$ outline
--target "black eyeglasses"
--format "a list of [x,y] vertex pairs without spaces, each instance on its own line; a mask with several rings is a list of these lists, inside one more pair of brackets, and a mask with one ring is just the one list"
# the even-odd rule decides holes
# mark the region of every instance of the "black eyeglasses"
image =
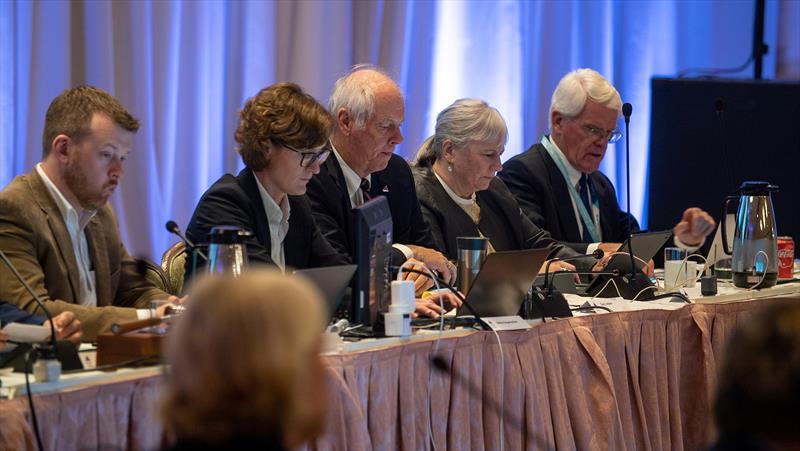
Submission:
[[319,162],[319,164],[323,164],[331,153],[331,149],[325,149],[318,151],[305,151],[296,149],[285,144],[283,144],[283,147],[296,153],[300,155],[301,157],[300,163],[301,167],[307,168],[317,162]]

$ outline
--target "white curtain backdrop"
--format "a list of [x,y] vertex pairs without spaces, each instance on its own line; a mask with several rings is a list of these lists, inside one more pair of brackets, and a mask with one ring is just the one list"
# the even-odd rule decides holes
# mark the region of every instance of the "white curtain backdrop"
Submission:
[[[649,79],[654,75],[670,76],[687,67],[737,67],[750,53],[754,2],[733,0],[705,1],[507,1],[170,1],[0,1],[0,184],[5,185],[16,175],[27,172],[40,160],[43,117],[50,100],[66,88],[80,84],[93,84],[115,94],[142,122],[122,185],[111,199],[118,213],[123,236],[132,253],[157,259],[174,240],[163,228],[169,218],[185,226],[200,195],[218,176],[241,168],[232,138],[238,108],[261,88],[278,81],[296,81],[325,105],[334,80],[356,63],[378,64],[395,77],[406,94],[405,142],[397,151],[409,159],[432,129],[437,112],[461,96],[483,98],[500,110],[510,126],[506,158],[527,149],[546,131],[549,96],[562,74],[579,67],[593,67],[609,78],[634,107],[631,136],[633,211],[646,225],[645,211],[650,105]],[[765,78],[800,76],[800,43],[796,32],[800,17],[800,3],[796,0],[767,1],[766,41],[771,48],[764,65]],[[602,168],[617,185],[621,203],[625,201],[624,149],[611,147]],[[752,68],[733,75],[750,77]]]

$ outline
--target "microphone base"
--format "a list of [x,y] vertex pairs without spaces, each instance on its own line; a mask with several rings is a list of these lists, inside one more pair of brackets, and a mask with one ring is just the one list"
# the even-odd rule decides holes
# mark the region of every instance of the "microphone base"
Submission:
[[531,300],[523,311],[521,316],[526,319],[551,318],[564,318],[573,316],[572,312],[566,299],[563,294],[556,290],[553,290],[549,293],[543,290],[537,289],[533,294]]
[[[590,285],[586,292],[588,296],[605,298],[618,297],[620,296],[625,299],[631,300],[635,297],[639,300],[646,299],[653,296],[657,289],[650,280],[648,276],[641,272],[638,272],[631,277],[630,275],[618,276],[599,275]],[[613,283],[607,282],[611,279]]]

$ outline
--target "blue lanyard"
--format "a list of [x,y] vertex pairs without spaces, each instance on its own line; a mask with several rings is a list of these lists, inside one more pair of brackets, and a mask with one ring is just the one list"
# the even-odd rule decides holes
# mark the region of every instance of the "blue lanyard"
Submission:
[[[551,142],[547,136],[543,136],[541,142],[559,169],[566,182],[572,199],[576,207],[586,229],[594,242],[601,242],[601,237],[592,218],[586,208],[577,191],[571,182],[569,175],[562,159],[561,153]],[[595,196],[592,196],[592,204],[594,208],[599,210],[599,204]]]

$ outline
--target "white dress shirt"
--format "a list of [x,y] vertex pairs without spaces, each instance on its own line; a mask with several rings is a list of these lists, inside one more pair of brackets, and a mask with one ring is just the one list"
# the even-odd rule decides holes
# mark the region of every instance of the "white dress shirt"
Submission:
[[[344,176],[351,208],[358,207],[364,203],[364,194],[360,187],[362,178],[346,163],[333,145],[331,144],[332,151],[340,166]],[[413,251],[407,246],[399,243],[395,243],[391,246],[403,253],[406,259],[412,258],[414,255]],[[371,184],[371,173],[364,178]]]
[[97,306],[96,281],[89,252],[85,229],[89,222],[96,214],[95,210],[79,210],[73,207],[49,178],[39,162],[36,166],[37,172],[42,179],[50,194],[60,211],[70,237],[79,273],[80,290],[78,303],[87,306]]
[[[364,194],[360,187],[362,178],[346,163],[332,144],[331,146],[335,157],[338,161],[343,173],[345,179],[345,183],[348,191],[348,195],[352,209],[363,204],[364,202]],[[371,184],[371,173],[364,178]]]
[[[62,215],[62,218],[65,222],[74,252],[79,272],[79,278],[80,290],[78,303],[82,305],[97,307],[96,280],[95,272],[92,268],[91,257],[89,253],[85,229],[89,222],[96,215],[96,210],[78,210],[67,200],[46,174],[42,167],[40,162],[35,167]],[[137,319],[145,319],[150,318],[152,313],[149,309],[136,309]]]
[[284,195],[279,206],[263,186],[257,176],[254,174],[265,211],[268,219],[270,236],[271,250],[271,257],[274,263],[280,268],[282,272],[285,272],[285,262],[284,241],[289,229],[290,205],[289,206],[288,196]]

